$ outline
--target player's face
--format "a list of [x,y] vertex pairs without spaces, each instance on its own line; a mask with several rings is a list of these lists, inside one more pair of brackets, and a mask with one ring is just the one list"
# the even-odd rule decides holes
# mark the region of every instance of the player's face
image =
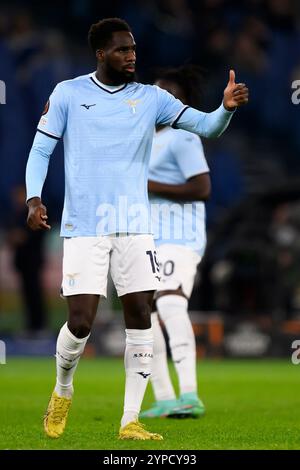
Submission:
[[184,92],[180,86],[177,83],[170,80],[160,79],[155,82],[156,85],[172,94],[174,97],[180,100],[185,104],[186,104],[186,98]]
[[135,77],[136,49],[136,45],[132,34],[125,31],[121,31],[112,33],[112,38],[106,47],[102,52],[102,59],[100,58],[101,62],[106,74],[115,82],[121,83],[134,81]]

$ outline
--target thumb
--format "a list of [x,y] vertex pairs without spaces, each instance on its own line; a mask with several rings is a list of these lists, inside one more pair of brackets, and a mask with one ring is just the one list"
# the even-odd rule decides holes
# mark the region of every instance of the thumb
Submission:
[[229,83],[231,84],[235,84],[235,73],[233,69],[231,69],[229,73]]
[[46,207],[43,205],[42,204],[39,208],[40,217],[41,216],[45,216],[47,212]]

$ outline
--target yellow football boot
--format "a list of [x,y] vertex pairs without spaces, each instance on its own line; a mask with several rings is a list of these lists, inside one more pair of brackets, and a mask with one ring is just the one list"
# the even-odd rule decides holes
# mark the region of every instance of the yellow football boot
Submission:
[[69,410],[72,400],[71,398],[61,397],[54,391],[52,394],[46,413],[44,419],[44,430],[48,436],[54,438],[58,438],[64,431]]
[[163,440],[162,436],[158,434],[149,432],[146,430],[144,425],[138,421],[132,421],[119,430],[119,439],[124,440]]

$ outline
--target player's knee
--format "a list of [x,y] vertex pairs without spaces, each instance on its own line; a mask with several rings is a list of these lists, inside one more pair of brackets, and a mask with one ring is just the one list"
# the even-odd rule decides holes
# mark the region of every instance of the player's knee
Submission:
[[92,317],[86,310],[84,311],[79,308],[74,308],[70,313],[68,323],[68,327],[73,335],[79,338],[83,338],[87,336],[90,332],[92,325],[90,318]]
[[68,323],[69,330],[70,330],[72,334],[78,338],[84,338],[89,335],[91,328],[87,323],[75,321],[73,320],[73,321]]
[[165,295],[159,297],[156,301],[158,312],[160,316],[164,323],[167,323],[169,320],[173,322],[176,317],[183,318],[188,316],[188,301],[185,296],[169,294]]

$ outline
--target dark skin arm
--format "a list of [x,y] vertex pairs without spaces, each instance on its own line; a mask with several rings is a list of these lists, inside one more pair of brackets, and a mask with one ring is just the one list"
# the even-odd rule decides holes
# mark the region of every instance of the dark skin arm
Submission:
[[161,183],[150,180],[148,182],[148,192],[157,195],[176,201],[205,201],[209,199],[211,188],[210,177],[208,172],[203,174],[197,175],[188,179],[186,183],[178,185],[174,185]]
[[33,230],[50,230],[51,226],[47,224],[47,219],[48,219],[46,207],[43,205],[41,199],[38,197],[34,197],[27,201],[28,211],[27,223],[29,227]]

